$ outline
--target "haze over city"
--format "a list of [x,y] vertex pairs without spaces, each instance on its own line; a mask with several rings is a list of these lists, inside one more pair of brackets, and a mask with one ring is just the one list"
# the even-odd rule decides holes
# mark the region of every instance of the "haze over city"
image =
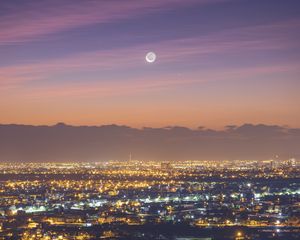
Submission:
[[140,129],[114,125],[98,126],[86,126],[76,127],[60,123],[53,126],[7,125],[0,125],[0,159],[6,162],[10,161],[25,162],[61,162],[84,161],[129,160],[129,154],[136,160],[165,160],[169,161],[176,160],[235,160],[239,159],[250,160],[289,159],[300,156],[300,129],[275,126],[245,124],[241,126],[228,126],[223,130],[215,130],[202,128],[194,130],[182,127],[150,128]]

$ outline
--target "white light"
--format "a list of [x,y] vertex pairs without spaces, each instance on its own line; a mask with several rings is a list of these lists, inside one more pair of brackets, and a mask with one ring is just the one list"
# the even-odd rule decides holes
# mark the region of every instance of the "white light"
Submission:
[[149,52],[147,53],[145,58],[147,62],[152,63],[156,60],[156,54],[153,52]]

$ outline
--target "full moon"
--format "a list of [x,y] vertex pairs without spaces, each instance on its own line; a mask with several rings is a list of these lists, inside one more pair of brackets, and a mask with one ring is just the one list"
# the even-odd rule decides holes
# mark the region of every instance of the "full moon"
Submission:
[[156,60],[156,54],[153,52],[149,52],[147,53],[145,58],[147,62],[152,63]]

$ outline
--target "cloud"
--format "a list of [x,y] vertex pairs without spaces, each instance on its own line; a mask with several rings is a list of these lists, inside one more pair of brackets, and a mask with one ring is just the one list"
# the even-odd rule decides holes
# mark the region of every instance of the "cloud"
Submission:
[[40,40],[47,35],[56,33],[76,28],[94,24],[100,24],[118,21],[125,19],[137,17],[144,14],[148,14],[154,11],[169,10],[179,6],[191,4],[195,2],[205,4],[211,3],[213,1],[203,0],[199,1],[191,0],[182,1],[176,0],[166,0],[162,1],[158,0],[145,1],[135,0],[125,1],[119,0],[101,1],[91,0],[87,1],[71,0],[67,0],[61,1],[57,0],[33,1],[29,1],[16,5],[17,4],[6,2],[2,3],[2,7],[6,14],[0,15],[0,44],[12,44],[35,40]]
[[262,74],[272,75],[278,73],[282,73],[298,71],[300,63],[295,63],[291,64],[281,64],[266,66],[245,67],[236,69],[225,69],[216,72],[206,71],[208,70],[194,71],[183,74],[172,73],[160,74],[159,77],[147,76],[140,76],[138,75],[129,79],[124,78],[121,82],[108,80],[104,78],[99,77],[99,79],[95,78],[92,82],[88,81],[60,82],[57,84],[45,84],[31,86],[22,90],[20,86],[28,81],[40,81],[42,76],[43,75],[32,77],[20,78],[16,77],[13,81],[8,84],[0,83],[0,90],[4,91],[11,90],[20,90],[23,96],[34,98],[73,97],[95,97],[93,96],[104,97],[125,95],[129,95],[154,91],[159,91],[167,89],[171,87],[184,86],[208,82],[234,80],[242,80],[245,78],[256,77]]
[[202,128],[195,130],[183,127],[151,128],[136,129],[124,126],[110,125],[96,127],[88,126],[75,127],[62,124],[52,126],[6,125],[0,125],[0,161],[97,161],[113,159],[126,160],[129,152],[133,153],[136,159],[166,160],[211,159],[217,160],[230,159],[270,159],[277,155],[282,159],[300,156],[299,148],[300,144],[300,129],[292,129],[287,127],[266,125],[262,124],[255,125],[251,124],[246,124],[219,131]]
[[[109,71],[114,73],[116,68],[120,71],[131,69],[139,69],[145,67],[144,56],[148,49],[153,49],[158,52],[158,65],[192,62],[197,61],[192,59],[203,59],[210,55],[217,56],[227,54],[235,54],[242,55],[246,52],[283,49],[291,46],[288,40],[288,36],[281,33],[300,23],[296,21],[277,23],[255,27],[238,28],[214,33],[203,36],[196,36],[192,38],[182,38],[148,44],[142,44],[127,48],[118,48],[110,50],[101,50],[76,54],[71,55],[55,59],[44,60],[36,62],[0,67],[0,90],[17,87],[21,87],[31,82],[38,81],[50,81],[54,78],[60,78],[60,75],[67,75],[71,78],[79,73],[98,72]],[[276,64],[271,63],[267,66],[251,67],[240,67],[236,69],[223,69],[216,73],[214,72],[209,75],[205,70],[200,73],[189,74],[195,76],[190,79],[185,78],[184,82],[188,84],[191,82],[220,78],[218,75],[229,78],[243,75],[269,74],[286,71],[292,71],[298,68],[300,64],[296,62],[292,63]],[[178,77],[171,73],[169,76],[162,76],[167,79],[160,81],[154,81],[151,85],[163,86],[174,83],[177,84],[182,84]],[[105,79],[100,78],[98,85],[104,84],[103,88],[105,88]],[[81,85],[71,83],[69,87],[75,87],[73,92],[77,92],[76,87]],[[144,82],[139,84],[149,87],[149,83],[145,84]],[[140,79],[137,75],[133,81]],[[92,82],[91,84],[91,88],[95,88]]]

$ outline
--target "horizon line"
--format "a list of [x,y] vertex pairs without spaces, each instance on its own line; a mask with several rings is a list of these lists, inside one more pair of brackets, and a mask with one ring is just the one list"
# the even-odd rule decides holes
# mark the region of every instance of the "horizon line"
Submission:
[[57,122],[53,124],[40,124],[18,123],[1,123],[0,121],[0,126],[13,126],[11,125],[18,126],[23,126],[44,127],[57,127],[61,126],[76,127],[109,127],[107,126],[123,127],[135,129],[139,129],[141,130],[149,128],[156,129],[166,129],[183,128],[191,130],[218,130],[235,129],[244,126],[258,126],[277,127],[291,129],[299,129],[300,127],[292,127],[288,125],[284,124],[280,125],[278,124],[256,123],[247,122],[240,124],[230,124],[224,125],[220,128],[212,128],[200,125],[199,126],[194,128],[182,125],[169,125],[158,127],[147,126],[137,127],[132,126],[124,124],[110,123],[105,123],[98,125],[90,124],[92,125],[86,124],[71,124],[64,122]]

